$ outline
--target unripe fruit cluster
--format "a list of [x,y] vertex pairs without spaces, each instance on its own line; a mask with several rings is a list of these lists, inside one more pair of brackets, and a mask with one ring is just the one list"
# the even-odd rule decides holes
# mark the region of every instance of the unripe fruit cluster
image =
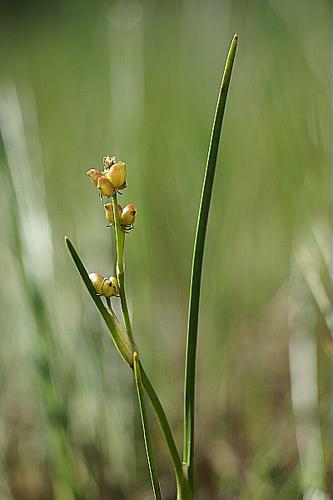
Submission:
[[[123,209],[119,203],[118,206],[118,210],[120,225],[126,227],[126,228],[133,227],[134,221],[135,223],[135,218],[137,211],[136,207],[132,204],[128,204]],[[114,225],[115,223],[113,208],[112,203],[108,203],[104,205],[106,218],[110,225]]]
[[[86,172],[94,186],[99,190],[102,202],[104,197],[113,197],[116,202],[116,192],[126,187],[126,164],[123,162],[117,162],[115,158],[108,155],[103,158],[103,171],[101,172],[95,169],[91,169]],[[108,299],[113,296],[119,296],[119,287],[117,278],[112,276],[106,278],[99,272],[89,274],[89,277],[94,287],[97,294]],[[130,203],[123,208],[118,203],[118,213],[120,225],[124,233],[133,228],[137,211],[136,207]],[[113,207],[113,203],[104,204],[106,218],[110,226],[115,226],[115,221]]]
[[110,197],[114,194],[116,190],[120,190],[126,188],[126,163],[122,162],[116,162],[115,157],[106,156],[103,159],[104,170],[101,172],[95,169],[91,169],[87,171],[87,175],[89,176],[92,182],[97,188],[99,191],[101,196]]

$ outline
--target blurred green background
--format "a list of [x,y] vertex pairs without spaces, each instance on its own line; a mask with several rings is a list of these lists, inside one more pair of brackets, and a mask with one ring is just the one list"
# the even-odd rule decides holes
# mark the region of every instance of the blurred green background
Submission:
[[[231,36],[236,31],[241,35],[228,99],[207,237],[200,318],[197,399],[197,499],[327,499],[333,485],[331,449],[331,348],[329,332],[330,299],[329,272],[331,169],[331,3],[327,1],[282,0],[76,1],[1,1],[0,40],[0,127],[1,131],[0,182],[2,286],[0,292],[0,498],[30,500],[74,498],[99,499],[152,499],[132,376],[113,348],[106,331],[64,248],[63,235],[71,236],[90,272],[99,271],[108,276],[113,270],[114,250],[99,199],[84,171],[101,167],[102,156],[110,152],[128,163],[128,185],[122,199],[139,207],[136,226],[127,239],[127,288],[135,335],[147,370],[163,402],[180,450],[182,442],[182,399],[187,307],[192,247],[208,141],[223,64]],[[156,423],[152,420],[164,498],[175,498],[172,472]]]

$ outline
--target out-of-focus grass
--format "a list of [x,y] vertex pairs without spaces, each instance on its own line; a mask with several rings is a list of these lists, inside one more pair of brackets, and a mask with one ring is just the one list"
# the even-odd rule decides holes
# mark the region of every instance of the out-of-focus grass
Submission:
[[[211,119],[225,51],[232,32],[240,32],[239,50],[225,120],[206,249],[200,323],[197,419],[200,498],[298,498],[301,488],[290,388],[288,349],[288,288],[294,241],[307,242],[319,226],[325,254],[329,246],[330,171],[330,3],[323,0],[314,3],[259,1],[253,2],[139,2],[61,2],[47,6],[38,2],[3,5],[0,34],[0,90],[14,88],[18,97],[28,144],[27,155],[11,166],[21,178],[28,162],[41,182],[51,233],[53,267],[46,271],[47,314],[56,335],[55,377],[68,410],[69,430],[78,482],[90,498],[145,498],[149,483],[131,378],[119,360],[64,251],[63,234],[72,234],[90,271],[111,272],[114,253],[98,199],[84,172],[97,165],[104,153],[114,153],[128,162],[131,199],[125,191],[124,199],[140,207],[136,227],[127,240],[127,285],[135,332],[146,366],[160,393],[181,445],[182,388],[187,298],[192,243]],[[35,382],[34,365],[36,346],[27,291],[22,285],[17,258],[9,245],[11,203],[6,171],[7,159],[4,146],[1,150],[1,231],[0,254],[2,263],[0,361],[0,445],[1,453],[0,496],[7,498],[50,498],[50,459],[44,435],[42,404]],[[329,471],[330,360],[324,350],[327,328],[320,310],[311,331],[317,345],[319,398],[317,412],[321,426],[325,471]],[[159,461],[164,492],[170,489],[165,456],[160,445]],[[328,289],[325,266],[318,255],[316,265],[321,280]],[[36,252],[41,243],[36,237]]]

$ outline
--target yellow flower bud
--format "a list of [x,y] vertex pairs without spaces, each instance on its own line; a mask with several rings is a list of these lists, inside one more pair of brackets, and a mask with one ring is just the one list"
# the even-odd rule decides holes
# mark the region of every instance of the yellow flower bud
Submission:
[[98,179],[97,184],[97,188],[99,189],[101,196],[111,197],[114,193],[115,189],[112,183],[105,176],[101,175]]
[[98,180],[102,175],[102,173],[95,169],[91,169],[86,172],[86,173],[90,178],[92,183],[96,186],[97,186]]
[[122,162],[119,162],[112,164],[109,169],[105,173],[105,175],[108,179],[114,186],[116,189],[123,188],[126,180],[126,163]]
[[119,296],[119,287],[117,278],[114,276],[110,276],[109,278],[109,282],[111,283],[113,295],[115,296]]
[[[119,295],[118,283],[115,277],[111,279],[104,278],[102,274],[97,272],[98,273],[89,273],[89,277],[95,289],[97,294],[108,298],[114,295]],[[116,283],[114,282],[114,278],[116,281]]]
[[98,273],[91,273],[90,272],[89,277],[95,289],[97,294],[101,295],[102,293],[102,288],[104,280],[104,278],[102,274],[97,272]]
[[104,157],[103,158],[103,164],[105,168],[105,169],[109,169],[115,162],[116,164],[116,159],[115,157],[111,157],[108,155]]
[[131,226],[134,224],[137,211],[137,208],[132,204],[128,204],[130,205],[126,205],[122,211],[121,220],[121,225],[127,226]]
[[109,280],[109,279],[104,278],[101,290],[104,297],[111,297],[113,294],[114,288],[112,284]]
[[[113,209],[112,203],[106,203],[108,204],[104,204],[105,211],[105,215],[108,222],[112,225],[116,224],[115,223]],[[122,212],[122,208],[120,204],[118,204],[118,212],[120,220],[121,220]]]

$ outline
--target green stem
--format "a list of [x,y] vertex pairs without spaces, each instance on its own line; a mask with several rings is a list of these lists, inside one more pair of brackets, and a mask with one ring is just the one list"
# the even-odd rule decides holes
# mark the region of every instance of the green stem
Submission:
[[175,475],[177,487],[177,498],[183,500],[188,500],[192,498],[187,481],[184,475],[180,458],[172,433],[166,416],[164,410],[154,389],[140,362],[142,383],[150,400],[155,412],[162,434],[169,452]]
[[[141,365],[141,369],[142,383],[153,406],[163,435],[169,451],[175,474],[177,487],[177,493],[180,499],[188,498],[184,492],[186,488],[187,484],[184,477],[181,461],[174,441],[170,427],[163,409],[155,391]],[[116,191],[112,197],[112,202],[115,224],[117,255],[117,275],[119,286],[121,302],[125,325],[132,343],[133,350],[136,350],[133,336],[130,318],[128,310],[124,282],[124,249],[125,229],[120,224]]]
[[129,312],[127,302],[125,290],[125,278],[124,273],[125,269],[124,258],[125,230],[120,224],[118,209],[117,196],[116,191],[112,197],[112,202],[115,224],[116,241],[117,259],[116,271],[118,280],[121,303],[124,321],[128,335],[130,339],[133,349],[135,349],[135,344],[133,336]]
[[[126,328],[134,352],[138,357],[132,330],[131,322],[128,309],[125,289],[124,276],[125,269],[124,260],[124,252],[125,230],[120,224],[118,209],[117,196],[116,191],[112,197],[112,202],[115,224],[116,242],[117,262],[116,269],[123,315]],[[152,446],[151,440],[149,447],[146,442],[146,452],[152,480],[153,491],[160,491],[155,488],[156,478],[153,478],[152,473],[153,470],[155,475],[157,469],[151,469],[151,464],[154,464],[154,456],[150,454]],[[144,421],[142,416],[142,424],[144,436],[146,436],[147,430],[150,437],[149,423],[148,418]],[[142,415],[142,406],[139,392],[138,394],[139,403],[141,410],[141,417]],[[133,354],[133,361],[135,360],[135,356]],[[135,374],[135,367],[134,369],[134,376]],[[142,375],[144,378],[144,371]]]
[[147,415],[145,401],[144,391],[142,383],[141,373],[139,360],[137,352],[134,352],[133,357],[133,361],[134,373],[139,404],[145,445],[146,452],[150,475],[153,492],[156,500],[161,500],[161,494],[156,463],[148,417]]
[[193,492],[194,476],[193,464],[194,460],[194,438],[195,406],[195,379],[198,321],[201,283],[202,267],[206,232],[216,164],[221,131],[226,101],[239,35],[235,34],[232,40],[227,57],[221,83],[210,141],[200,205],[195,239],[192,264],[188,321],[187,334],[184,392],[184,437],[183,460],[187,466],[189,483]]

